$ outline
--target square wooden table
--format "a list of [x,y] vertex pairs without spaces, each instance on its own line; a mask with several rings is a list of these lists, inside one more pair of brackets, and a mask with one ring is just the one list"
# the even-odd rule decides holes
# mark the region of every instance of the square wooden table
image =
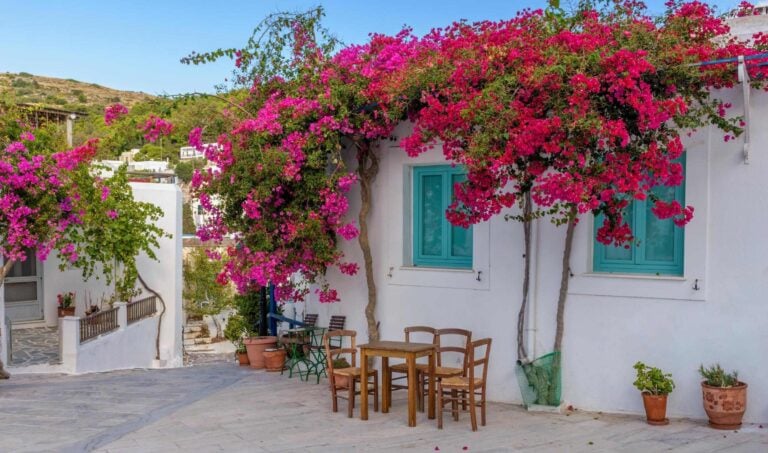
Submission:
[[[435,362],[435,345],[431,343],[418,343],[398,341],[377,341],[359,345],[361,353],[361,383],[366,383],[368,378],[368,357],[378,356],[382,358],[382,412],[388,412],[391,392],[391,382],[386,378],[389,366],[388,359],[392,357],[405,359],[408,367],[408,427],[416,427],[417,390],[416,367],[416,359],[425,356],[429,356],[428,407],[428,419],[435,419],[435,382],[434,378]],[[362,420],[368,420],[368,395],[367,391],[361,391],[361,397],[360,416]]]

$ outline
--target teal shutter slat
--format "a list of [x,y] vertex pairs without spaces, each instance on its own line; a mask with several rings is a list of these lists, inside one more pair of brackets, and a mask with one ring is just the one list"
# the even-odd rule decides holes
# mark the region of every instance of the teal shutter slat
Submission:
[[[634,200],[627,209],[632,214],[627,219],[635,237],[635,243],[628,248],[603,245],[594,241],[593,270],[597,272],[620,273],[636,273],[662,275],[683,275],[684,267],[684,230],[674,225],[672,219],[658,219],[651,211],[653,203],[650,199],[642,201]],[[660,186],[652,190],[655,196],[666,201],[677,200],[680,204],[685,205],[684,186],[672,187]],[[595,234],[603,221],[602,215],[595,218]],[[684,157],[679,161],[685,166]]]
[[455,183],[463,181],[466,177],[462,169],[445,165],[437,166],[415,167],[413,171],[413,262],[414,266],[435,267],[472,268],[472,228],[465,229],[451,225],[445,217],[445,213],[453,198],[453,187]]

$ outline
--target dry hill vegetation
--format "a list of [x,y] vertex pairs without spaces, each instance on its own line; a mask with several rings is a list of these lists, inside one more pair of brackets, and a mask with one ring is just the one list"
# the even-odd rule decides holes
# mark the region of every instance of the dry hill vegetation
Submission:
[[42,106],[59,108],[78,111],[100,108],[111,103],[119,102],[130,107],[140,102],[151,99],[154,97],[142,92],[122,91],[105,87],[94,83],[81,82],[73,79],[63,79],[34,75],[23,72],[17,74],[5,72],[0,74],[0,95],[7,93],[12,94],[16,102],[22,103],[37,104]]

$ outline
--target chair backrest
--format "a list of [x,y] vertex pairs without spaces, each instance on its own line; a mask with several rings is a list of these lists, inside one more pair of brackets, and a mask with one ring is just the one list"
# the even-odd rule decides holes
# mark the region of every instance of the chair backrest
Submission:
[[462,368],[466,371],[468,360],[468,352],[471,342],[472,333],[468,330],[457,328],[445,328],[437,330],[437,366],[443,366],[442,357],[444,353],[455,353],[461,355]]
[[306,327],[315,327],[318,319],[318,314],[308,314],[304,314],[303,322]]
[[405,340],[407,342],[412,342],[412,334],[417,334],[417,340],[413,341],[418,343],[418,338],[423,337],[428,338],[428,342],[438,345],[437,329],[431,327],[425,326],[409,326],[404,328]]
[[[356,331],[348,330],[333,330],[325,333],[323,337],[323,343],[326,353],[328,373],[329,377],[333,375],[334,366],[333,361],[340,358],[343,355],[349,354],[351,358],[349,362],[352,367],[356,367],[356,358],[357,354],[356,341]],[[331,340],[337,340],[340,347],[331,347]],[[344,338],[349,337],[349,347],[344,347]]]
[[344,330],[346,316],[342,315],[334,315],[331,316],[328,329],[329,331],[340,330]]
[[485,338],[471,342],[469,349],[468,371],[470,388],[474,390],[475,368],[481,366],[483,371],[481,372],[483,385],[486,384],[492,338]]

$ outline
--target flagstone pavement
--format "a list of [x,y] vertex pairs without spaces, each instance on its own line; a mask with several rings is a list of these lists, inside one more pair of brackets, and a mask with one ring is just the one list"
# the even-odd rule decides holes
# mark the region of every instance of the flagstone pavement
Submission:
[[340,413],[331,413],[327,382],[316,384],[221,362],[203,362],[195,366],[165,370],[135,370],[72,376],[46,375],[15,375],[9,380],[0,382],[0,452],[78,451],[121,452],[225,451],[230,452],[328,452],[381,451],[594,452],[615,451],[638,452],[661,451],[692,452],[768,452],[768,429],[746,424],[739,432],[710,430],[702,421],[674,420],[666,427],[652,427],[644,423],[641,417],[609,415],[577,411],[569,415],[530,413],[513,404],[489,404],[488,425],[473,434],[466,413],[458,423],[448,419],[444,430],[438,430],[434,421],[419,413],[417,428],[407,428],[404,392],[396,392],[390,414],[371,413],[368,421],[346,418],[346,402],[340,401]]

